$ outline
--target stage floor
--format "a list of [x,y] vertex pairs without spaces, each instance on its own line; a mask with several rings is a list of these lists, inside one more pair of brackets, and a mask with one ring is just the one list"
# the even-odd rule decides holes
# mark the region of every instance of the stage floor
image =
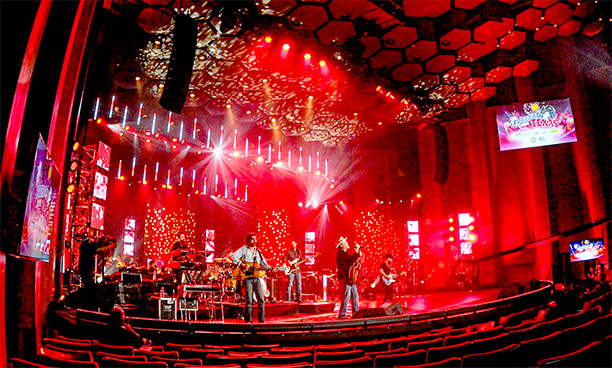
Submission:
[[[434,292],[417,295],[402,295],[395,298],[393,302],[399,302],[403,309],[404,315],[412,315],[480,304],[496,300],[501,289],[498,288],[474,290]],[[266,303],[266,323],[292,323],[301,322],[308,323],[337,321],[340,305],[340,301],[318,301],[310,303],[303,303],[299,306],[294,302],[286,302]],[[236,315],[242,311],[243,304],[228,303],[226,307],[224,322],[229,323],[244,323],[243,319]],[[376,300],[361,298],[359,304],[360,309],[378,308],[383,304],[382,295],[378,295]],[[325,312],[315,312],[305,313],[300,310],[325,310]],[[350,318],[352,314],[350,304],[346,315]],[[214,321],[218,322],[220,317],[219,311],[215,315]],[[207,318],[201,318],[200,321],[211,321]]]

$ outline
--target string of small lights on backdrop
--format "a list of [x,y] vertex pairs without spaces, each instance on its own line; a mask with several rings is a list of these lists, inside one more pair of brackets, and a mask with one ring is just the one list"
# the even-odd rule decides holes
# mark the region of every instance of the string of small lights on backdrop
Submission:
[[257,228],[259,245],[263,253],[267,260],[269,265],[274,266],[280,263],[292,239],[290,233],[291,224],[287,212],[283,209],[278,210],[264,210],[259,217],[257,223]]
[[147,203],[147,213],[145,221],[145,235],[144,239],[145,257],[153,259],[169,257],[172,246],[178,239],[180,232],[185,234],[187,244],[191,245],[195,244],[195,223],[195,214],[189,210],[181,209],[168,210],[164,207],[158,208]]
[[401,238],[397,233],[395,222],[379,210],[374,210],[362,211],[354,223],[355,235],[355,242],[363,246],[362,275],[370,276],[377,271],[380,264],[384,261],[384,257],[386,253],[392,254],[398,261],[402,261],[401,256],[402,245]]

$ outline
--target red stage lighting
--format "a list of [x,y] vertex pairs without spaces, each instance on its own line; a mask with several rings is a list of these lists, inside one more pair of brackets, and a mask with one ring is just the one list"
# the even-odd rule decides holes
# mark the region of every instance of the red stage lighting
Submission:
[[125,129],[127,131],[129,131],[131,128],[130,124],[129,126],[128,124]]
[[77,140],[76,143],[75,141],[72,147],[72,149],[74,152],[78,151],[79,147],[80,149],[80,144]]
[[448,223],[453,223],[454,221],[455,220],[451,217],[451,219],[450,217],[448,221],[450,222]]
[[310,55],[312,54],[306,53],[304,55],[304,59],[308,61],[310,60],[312,56]]
[[417,198],[421,198],[423,196],[419,193],[417,193],[416,196]]
[[282,47],[283,51],[289,51],[290,47],[291,46],[287,43],[284,43]]
[[299,207],[303,207],[303,203],[301,202],[299,202],[298,205]]
[[150,130],[149,132],[148,130],[145,134],[145,135],[150,136],[151,134]]
[[341,199],[339,202],[340,205],[343,205],[344,203]]
[[122,175],[118,178],[123,181],[124,179],[125,181],[125,176]]
[[66,190],[68,194],[72,194],[76,189],[76,184],[74,183],[70,184],[69,184]]
[[320,67],[324,67],[326,66],[326,62],[323,60],[322,59],[319,63]]
[[449,231],[451,231],[451,232],[455,230],[453,226],[451,226],[450,228],[449,226]]
[[271,43],[272,41],[272,37],[268,36],[267,35],[264,39],[265,42],[267,43]]
[[257,162],[260,163],[262,163],[264,160],[262,156],[258,156],[257,158]]

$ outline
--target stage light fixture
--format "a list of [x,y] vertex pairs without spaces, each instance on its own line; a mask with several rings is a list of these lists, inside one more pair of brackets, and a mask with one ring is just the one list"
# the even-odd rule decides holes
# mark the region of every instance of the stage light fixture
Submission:
[[287,43],[284,43],[282,47],[283,51],[289,51],[290,47],[291,46]]
[[417,192],[416,197],[420,199],[422,196],[419,192],[418,194]]
[[258,156],[256,160],[258,163],[262,163],[264,162],[264,158],[262,156]]
[[305,53],[304,55],[304,59],[308,61],[308,59],[309,61],[312,57],[310,53]]
[[69,195],[70,194],[74,193],[76,189],[76,184],[74,183],[72,183],[68,185],[66,191]]
[[80,143],[77,141],[75,141],[72,146],[72,150],[75,152],[79,150],[80,146]]
[[267,43],[271,43],[272,41],[272,37],[268,36],[267,35],[264,39],[265,42]]
[[326,62],[323,60],[322,59],[319,63],[320,67],[324,67],[326,66]]

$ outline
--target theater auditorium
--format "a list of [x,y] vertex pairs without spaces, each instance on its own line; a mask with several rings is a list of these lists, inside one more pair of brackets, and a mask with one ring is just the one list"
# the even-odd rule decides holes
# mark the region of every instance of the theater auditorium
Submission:
[[0,280],[0,367],[207,367],[242,368],[353,367],[612,367],[612,300],[610,270],[612,73],[612,2],[592,0],[126,0],[15,1],[0,1],[2,66],[2,128]]

